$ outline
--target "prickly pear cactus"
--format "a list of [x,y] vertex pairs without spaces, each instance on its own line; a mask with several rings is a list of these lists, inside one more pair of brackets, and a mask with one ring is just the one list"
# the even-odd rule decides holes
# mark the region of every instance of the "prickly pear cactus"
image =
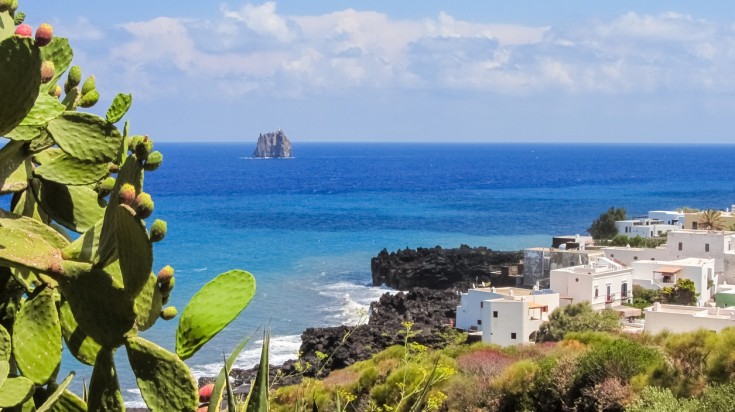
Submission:
[[[0,175],[0,196],[9,196],[10,210],[0,209],[0,409],[50,411],[125,410],[113,354],[124,345],[143,397],[152,411],[195,411],[198,399],[195,382],[183,359],[190,357],[244,309],[256,291],[253,276],[243,271],[226,272],[208,283],[179,316],[175,307],[166,306],[175,283],[174,269],[166,265],[157,276],[151,272],[154,264],[153,244],[163,240],[168,229],[165,220],[147,220],[154,212],[154,195],[144,191],[144,175],[163,166],[163,154],[154,149],[154,141],[147,135],[128,136],[129,125],[126,121],[121,132],[116,125],[126,116],[132,102],[132,94],[117,94],[103,117],[81,110],[95,105],[101,97],[95,76],[88,74],[82,83],[82,68],[72,65],[73,51],[66,39],[54,36],[53,26],[43,23],[35,30],[21,22],[25,19],[12,0],[9,8],[0,0],[0,85]],[[68,390],[73,374],[56,384],[62,353],[62,343],[77,361],[94,366],[88,394],[81,397]],[[176,340],[177,355],[139,337],[138,333],[153,327],[158,319],[169,320],[180,317]]]

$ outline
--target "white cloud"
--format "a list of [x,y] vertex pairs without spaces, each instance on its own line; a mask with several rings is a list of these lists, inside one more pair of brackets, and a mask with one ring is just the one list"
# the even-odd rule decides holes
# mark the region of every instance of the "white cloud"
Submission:
[[[194,82],[200,87],[198,92],[231,95],[262,93],[293,98],[302,96],[388,90],[456,90],[517,95],[547,92],[629,94],[676,90],[708,90],[735,91],[735,83],[728,78],[735,67],[735,30],[692,16],[674,13],[651,15],[627,13],[609,21],[590,21],[570,27],[531,26],[465,21],[443,12],[433,17],[396,20],[383,13],[350,9],[317,15],[283,15],[278,13],[275,1],[257,5],[247,4],[234,10],[223,5],[220,20],[209,21],[166,17],[123,24],[130,40],[111,51],[126,78],[145,79],[139,84],[164,83],[166,92],[175,92],[182,82]],[[203,86],[209,80],[216,81],[215,87]]]

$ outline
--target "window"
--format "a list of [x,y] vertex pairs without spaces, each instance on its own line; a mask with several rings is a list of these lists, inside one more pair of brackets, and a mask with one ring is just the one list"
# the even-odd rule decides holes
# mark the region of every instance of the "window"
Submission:
[[622,283],[621,288],[621,297],[623,298],[627,298],[627,283]]
[[477,322],[478,325],[481,325],[482,324],[481,320],[478,319]]
[[681,243],[680,241],[678,244],[678,250],[681,251],[682,251],[683,245],[682,241]]
[[511,339],[514,339],[515,341],[517,334],[515,333],[511,333]]
[[705,252],[709,252],[709,244],[707,244],[709,243],[705,244]]
[[493,311],[493,318],[498,318],[498,311]]
[[636,256],[634,256],[634,260],[638,260],[638,257]]
[[698,229],[698,222],[692,222],[692,229]]
[[480,302],[480,307],[483,308],[484,306],[484,302]]
[[594,295],[596,299],[599,295],[599,291],[597,287],[595,289],[595,295]]

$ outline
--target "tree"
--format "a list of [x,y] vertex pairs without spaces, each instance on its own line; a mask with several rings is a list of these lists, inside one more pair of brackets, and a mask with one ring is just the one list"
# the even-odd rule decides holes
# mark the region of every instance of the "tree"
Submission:
[[550,315],[549,321],[543,324],[539,330],[536,339],[537,342],[551,341],[561,341],[568,332],[581,332],[594,331],[607,332],[619,330],[620,326],[619,316],[614,311],[607,309],[598,312],[593,310],[589,302],[585,301],[580,303],[573,304],[558,308]]
[[698,220],[699,228],[709,230],[723,230],[722,212],[717,210],[712,209],[708,209],[699,213]]
[[664,287],[661,294],[664,303],[668,303],[684,305],[694,305],[699,295],[696,291],[694,283],[691,279],[678,278],[673,287]]
[[622,208],[616,208],[612,207],[607,211],[601,214],[598,219],[594,220],[591,226],[587,230],[590,235],[595,239],[611,239],[617,235],[618,231],[614,223],[619,220],[624,220],[627,218],[626,209]]

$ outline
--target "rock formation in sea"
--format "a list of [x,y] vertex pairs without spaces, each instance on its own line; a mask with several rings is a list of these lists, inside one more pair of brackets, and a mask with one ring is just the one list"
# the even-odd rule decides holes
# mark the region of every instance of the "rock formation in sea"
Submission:
[[385,248],[371,260],[372,281],[375,286],[385,284],[395,289],[406,290],[416,287],[425,287],[435,289],[455,288],[461,290],[466,290],[474,284],[489,282],[495,286],[516,286],[516,276],[522,273],[522,268],[519,263],[523,258],[522,252],[501,252],[482,247],[472,248],[463,244],[460,248],[444,249],[438,246],[430,248],[407,249],[389,253]]
[[260,134],[258,140],[256,148],[253,153],[252,157],[263,158],[288,158],[292,157],[291,143],[283,131],[280,129],[276,132],[272,132],[264,134]]

